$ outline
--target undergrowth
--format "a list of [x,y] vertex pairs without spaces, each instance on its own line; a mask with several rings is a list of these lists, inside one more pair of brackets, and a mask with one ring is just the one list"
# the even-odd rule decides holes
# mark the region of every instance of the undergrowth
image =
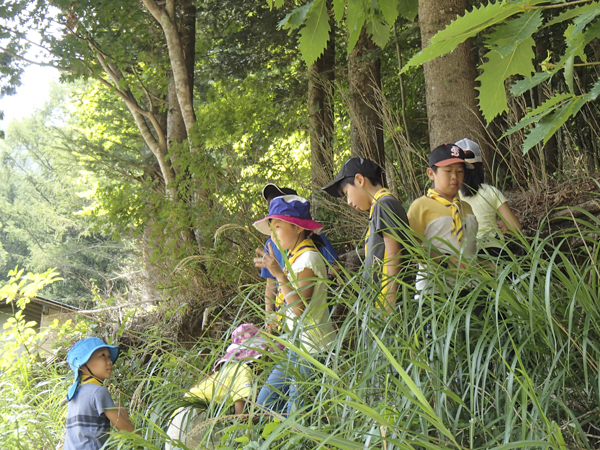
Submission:
[[[373,310],[370,299],[377,294],[375,286],[362,286],[360,273],[343,272],[343,283],[332,285],[332,302],[345,307],[345,314],[337,319],[339,337],[329,353],[316,360],[299,350],[300,357],[314,362],[316,376],[307,379],[296,373],[303,400],[289,417],[268,414],[253,401],[273,365],[288,358],[284,351],[255,362],[256,383],[248,404],[248,415],[235,417],[227,404],[200,405],[182,397],[188,388],[213,366],[226,347],[233,327],[261,314],[264,285],[244,287],[231,302],[240,306],[226,333],[218,339],[199,336],[188,350],[151,332],[136,332],[134,341],[145,343],[121,355],[110,383],[113,396],[125,404],[142,436],[114,432],[107,447],[161,449],[168,438],[164,431],[174,410],[183,405],[209,409],[201,431],[203,448],[241,449],[378,448],[386,450],[416,448],[498,449],[519,448],[597,448],[600,423],[600,354],[599,251],[600,219],[582,210],[573,227],[549,235],[515,238],[508,261],[493,261],[495,269],[484,263],[459,271],[432,264],[431,282],[436,288],[426,295],[416,296],[411,281],[417,270],[416,264],[430,262],[424,249],[413,240],[407,244],[406,275],[398,301],[400,309],[392,315]],[[55,448],[61,444],[66,408],[64,397],[70,378],[64,364],[19,359],[19,365],[0,374],[5,400],[0,406],[0,437],[11,445],[2,448]],[[64,335],[70,342],[86,333],[79,330],[77,335]],[[222,318],[215,313],[210,320],[218,323]]]

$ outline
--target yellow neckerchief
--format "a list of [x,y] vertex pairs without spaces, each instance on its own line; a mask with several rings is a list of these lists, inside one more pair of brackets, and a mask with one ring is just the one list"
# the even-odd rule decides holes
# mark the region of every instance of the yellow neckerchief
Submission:
[[82,380],[80,384],[80,385],[89,384],[99,385],[101,386],[104,384],[103,383],[94,377],[90,375],[85,374],[83,375],[82,376]]
[[376,204],[381,198],[394,195],[386,188],[383,188],[376,192],[376,193],[371,204],[369,215],[369,226],[365,240],[365,258],[368,253],[368,241],[373,232],[373,226],[371,222],[372,217],[374,209]]
[[[373,225],[371,221],[375,206],[381,198],[389,196],[396,197],[386,188],[382,188],[374,195],[369,214],[369,225],[365,241],[365,259],[368,255],[368,244],[370,236],[376,231],[373,229]],[[385,305],[387,290],[387,284],[386,280],[387,270],[387,264],[383,263],[381,268],[382,272],[382,287],[381,292],[376,301],[375,308],[381,309]],[[387,249],[384,248],[383,261],[387,261]]]
[[461,204],[460,199],[458,195],[454,196],[452,203],[446,199],[439,194],[433,189],[429,189],[427,193],[427,197],[431,198],[439,202],[443,205],[451,209],[451,215],[453,222],[451,233],[457,236],[457,238],[459,245],[461,244],[464,232],[460,213],[461,211]]
[[[303,254],[308,251],[318,252],[318,250],[314,243],[311,239],[305,239],[298,244],[294,249],[287,254],[287,258],[289,265],[284,263],[283,271],[287,276],[289,273],[288,267],[291,267],[294,262]],[[281,308],[286,304],[284,296],[278,282],[277,290],[277,294],[275,304],[275,311],[280,311]],[[282,315],[278,315],[277,320],[279,323],[279,328],[281,328]],[[284,260],[285,262],[285,255]]]

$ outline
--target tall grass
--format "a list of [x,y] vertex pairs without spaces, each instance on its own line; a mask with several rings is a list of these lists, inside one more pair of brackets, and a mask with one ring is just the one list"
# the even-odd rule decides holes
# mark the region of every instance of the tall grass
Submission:
[[[599,249],[600,219],[583,212],[571,228],[547,235],[541,232],[532,238],[518,238],[508,260],[493,269],[483,263],[462,271],[437,267],[430,276],[438,291],[415,298],[412,282],[403,282],[398,311],[391,315],[373,310],[370,298],[377,294],[376,286],[362,286],[359,274],[344,273],[345,282],[335,289],[335,302],[344,305],[347,313],[338,321],[339,337],[330,352],[312,360],[316,373],[311,379],[295,373],[302,391],[302,400],[288,418],[261,409],[253,399],[274,364],[287,360],[285,351],[256,362],[257,382],[248,407],[249,416],[234,417],[226,404],[200,405],[182,397],[189,386],[213,366],[228,344],[227,334],[218,340],[202,338],[188,351],[150,334],[136,336],[147,344],[122,356],[111,383],[114,396],[127,405],[142,436],[115,432],[108,447],[162,449],[167,439],[164,431],[175,408],[188,404],[208,409],[207,419],[200,428],[203,436],[201,447],[235,449],[374,448],[386,450],[416,448],[596,448],[600,446],[600,380],[598,369],[600,362]],[[68,383],[42,384],[24,379],[10,399],[26,417],[54,427],[37,426],[39,444],[12,448],[52,448],[61,441],[57,429],[64,414],[57,391],[66,390]],[[263,285],[246,288],[231,302],[243,304],[231,328],[262,314]],[[415,275],[417,262],[428,263],[427,251],[412,241],[407,258],[409,276]],[[0,431],[17,443],[18,425],[7,422],[4,406]],[[457,279],[453,288],[447,280]],[[301,350],[300,358],[309,359]]]
[[[404,283],[399,300],[399,311],[391,315],[373,311],[370,299],[377,293],[375,286],[362,287],[359,274],[346,273],[346,283],[337,287],[335,301],[344,304],[348,313],[339,323],[339,338],[330,352],[313,361],[316,371],[311,379],[296,373],[303,400],[289,417],[267,413],[250,399],[248,416],[261,418],[253,422],[247,416],[236,418],[225,405],[211,405],[204,429],[203,445],[216,448],[264,449],[335,448],[351,449],[462,448],[594,448],[599,447],[600,379],[598,375],[600,327],[598,245],[600,222],[595,216],[583,214],[572,228],[548,235],[539,233],[531,239],[519,238],[509,259],[492,270],[486,263],[463,270],[437,268],[431,275],[438,292],[415,298],[412,283]],[[166,438],[163,432],[171,412],[183,403],[182,392],[199,377],[202,368],[209,369],[226,346],[226,335],[222,341],[208,342],[189,351],[163,352],[141,363],[133,356],[137,371],[129,383],[136,388],[135,416],[144,438],[121,437],[113,442],[125,448],[135,442],[148,448],[160,448]],[[236,324],[260,313],[263,287],[259,285],[240,293],[242,308]],[[286,353],[282,352],[256,364],[258,390],[274,364],[285,361]],[[413,264],[428,261],[426,252],[413,241],[407,259]],[[156,344],[156,350],[169,347],[165,342]],[[448,277],[456,278],[456,286],[450,287]]]

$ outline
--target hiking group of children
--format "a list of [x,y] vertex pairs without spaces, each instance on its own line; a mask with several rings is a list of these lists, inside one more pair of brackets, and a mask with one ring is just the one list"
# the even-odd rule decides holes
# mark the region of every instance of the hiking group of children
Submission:
[[[459,269],[466,268],[479,252],[502,258],[504,250],[502,232],[509,230],[519,230],[521,226],[501,192],[483,182],[483,163],[479,146],[468,138],[453,144],[443,144],[430,153],[427,173],[433,187],[412,203],[407,214],[398,199],[383,185],[381,168],[369,159],[355,157],[347,160],[335,179],[321,189],[334,197],[346,197],[348,205],[362,211],[369,211],[369,224],[365,239],[365,254],[362,273],[366,283],[377,286],[378,297],[371,299],[370,308],[392,314],[396,308],[401,268],[407,264],[405,247],[410,228],[425,247],[430,247],[430,263]],[[232,334],[233,342],[226,354],[217,364],[220,369],[190,390],[190,394],[209,401],[219,396],[228,397],[236,406],[236,413],[242,412],[252,384],[252,376],[246,366],[266,352],[281,350],[268,336],[279,329],[291,348],[299,348],[317,359],[327,354],[336,340],[337,332],[330,319],[328,300],[328,268],[334,266],[337,255],[331,244],[321,232],[323,226],[312,219],[309,202],[290,189],[268,184],[262,191],[269,208],[269,215],[253,223],[257,230],[269,237],[263,249],[256,249],[255,265],[261,269],[261,276],[267,280],[265,294],[266,325],[262,331],[248,323],[239,327]],[[100,448],[105,440],[110,421],[119,429],[134,430],[124,409],[115,405],[101,382],[109,376],[119,349],[103,344],[97,337],[78,342],[70,351],[68,361],[76,374],[74,384],[68,395],[69,403],[65,448]],[[289,348],[287,358],[273,369],[258,393],[255,403],[263,410],[289,415],[295,405],[300,404],[294,374],[310,375],[315,367]],[[429,283],[427,266],[421,264],[415,286],[418,293],[434,289]],[[181,438],[182,420],[187,411],[179,410],[170,427]],[[98,353],[103,362],[91,367]],[[88,446],[79,445],[87,439]]]

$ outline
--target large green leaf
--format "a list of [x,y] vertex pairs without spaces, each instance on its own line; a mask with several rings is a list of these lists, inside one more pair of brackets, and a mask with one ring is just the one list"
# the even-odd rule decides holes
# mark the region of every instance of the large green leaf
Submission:
[[348,47],[349,52],[353,49],[360,36],[361,31],[366,21],[366,10],[367,8],[366,1],[362,0],[349,0],[347,12],[347,18],[346,20],[349,32]]
[[545,117],[537,123],[536,127],[529,133],[523,145],[524,154],[540,142],[546,143],[570,117],[575,116],[585,104],[596,99],[600,93],[600,80],[598,80],[590,91],[586,94],[582,96],[572,98],[564,104],[552,114]]
[[333,5],[334,17],[337,22],[341,22],[343,19],[346,9],[346,4],[347,4],[346,0],[333,0]]
[[399,12],[398,5],[399,7],[398,0],[378,0],[378,5],[383,17],[389,26],[388,27],[393,25],[396,21],[398,17]]
[[551,113],[565,102],[572,99],[573,95],[568,93],[561,93],[550,98],[541,105],[530,112],[518,123],[508,130],[505,133],[502,137],[513,133],[531,124],[539,122],[542,118]]
[[415,19],[418,13],[418,0],[398,0],[399,3],[398,7],[400,15],[405,19],[411,22]]
[[582,14],[587,13],[591,11],[598,11],[600,8],[600,2],[593,2],[581,6],[577,6],[562,13],[556,17],[544,24],[544,27],[548,27],[564,21],[569,20]]
[[369,35],[371,35],[373,42],[381,48],[385,47],[390,38],[391,34],[391,26],[383,21],[376,20],[372,20],[367,22],[367,31]]
[[524,11],[524,5],[511,2],[500,2],[488,4],[479,8],[475,8],[471,11],[453,21],[445,28],[432,37],[430,44],[424,49],[409,60],[402,70],[405,71],[410,67],[420,65],[442,55],[450,52],[467,39],[474,36],[487,28],[497,24],[518,13]]
[[485,55],[488,61],[482,64],[481,68],[483,72],[477,79],[481,83],[478,89],[480,93],[479,97],[479,105],[484,117],[488,123],[498,115],[507,110],[507,104],[506,93],[504,82],[510,75],[520,74],[526,76],[530,76],[535,71],[534,66],[532,61],[535,57],[533,49],[535,45],[533,38],[529,37],[523,41],[516,47],[515,51],[503,58],[498,52],[492,50]]
[[315,3],[311,2],[300,7],[296,8],[287,14],[278,24],[279,27],[285,29],[295,29],[302,25],[306,18],[307,14],[313,5]]
[[542,10],[540,9],[526,12],[498,27],[486,40],[489,45],[490,50],[494,50],[504,57],[515,50],[517,46],[536,32],[542,23]]
[[542,72],[538,72],[532,77],[527,77],[514,83],[510,89],[511,95],[518,96],[538,85],[543,82],[551,78],[554,72],[550,71],[546,71]]
[[317,0],[307,13],[305,25],[300,32],[299,43],[302,56],[307,65],[311,65],[320,57],[327,45],[331,29],[325,0]]

